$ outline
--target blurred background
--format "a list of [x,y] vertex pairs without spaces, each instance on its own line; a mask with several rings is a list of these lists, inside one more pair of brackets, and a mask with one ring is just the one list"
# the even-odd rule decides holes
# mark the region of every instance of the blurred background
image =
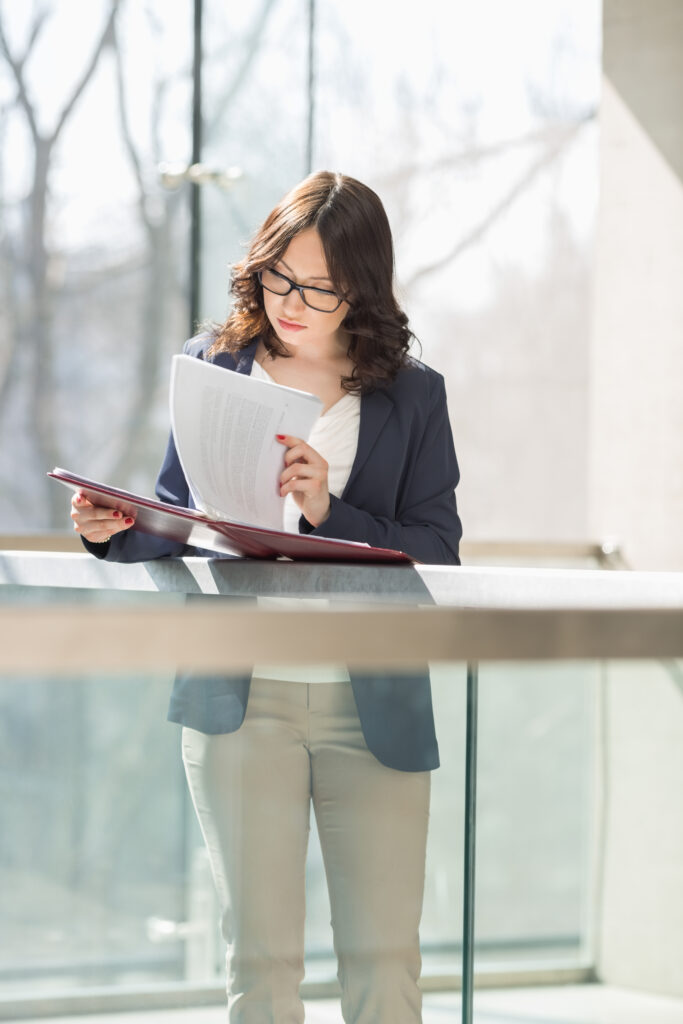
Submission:
[[[44,475],[55,465],[150,495],[167,439],[169,361],[203,319],[223,320],[228,312],[230,267],[280,195],[313,169],[341,170],[377,190],[394,230],[398,293],[421,345],[414,352],[445,375],[461,480],[466,562],[485,561],[486,544],[497,543],[497,562],[590,567],[617,544],[622,564],[641,569],[683,569],[682,228],[683,133],[680,124],[683,18],[677,0],[495,0],[376,4],[354,0],[260,0],[240,5],[211,0],[35,0],[0,4],[0,534],[68,534],[68,496]],[[656,992],[682,995],[678,920],[680,815],[659,815],[639,834],[633,823],[654,792],[681,796],[680,673],[580,664],[482,670],[481,809],[477,921],[478,957],[513,970],[544,961]],[[182,777],[177,732],[163,723],[170,680],[78,679],[56,687],[49,681],[0,682],[1,932],[0,984],[4,992],[60,992],[83,986],[220,981],[222,963],[210,879]],[[460,951],[463,690],[452,685],[454,668],[433,673],[444,768],[436,775],[423,939],[427,974],[451,973]],[[334,974],[322,864],[313,838],[309,872],[308,977]],[[5,587],[3,601],[35,601],[38,594]],[[649,743],[630,742],[641,725]]]
[[[461,499],[468,537],[579,538],[585,536],[590,291],[596,224],[601,9],[598,2],[448,3],[426,0],[418,16],[410,3],[378,4],[273,0],[236,6],[204,0],[200,153],[193,154],[193,3],[61,2],[2,4],[0,53],[2,258],[2,430],[13,442],[2,447],[0,523],[5,530],[64,527],[64,494],[43,475],[56,464],[148,494],[152,489],[168,430],[167,393],[170,357],[193,331],[191,319],[226,319],[230,266],[279,197],[312,169],[339,169],[370,184],[386,204],[395,235],[398,289],[427,361],[447,377],[454,432],[466,482]],[[205,171],[197,196],[200,220],[192,233],[192,190],[187,171],[197,155]]]

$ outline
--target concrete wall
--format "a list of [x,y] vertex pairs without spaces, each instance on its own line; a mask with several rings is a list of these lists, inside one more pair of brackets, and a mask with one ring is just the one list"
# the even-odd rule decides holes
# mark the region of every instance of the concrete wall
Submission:
[[604,27],[603,92],[601,106],[601,181],[596,260],[593,339],[591,348],[589,416],[589,452],[590,534],[595,537],[616,536],[622,540],[627,558],[638,569],[683,569],[683,259],[683,4],[676,0],[605,0]]
[[605,844],[598,921],[597,971],[600,978],[608,984],[683,997],[683,825],[680,807],[683,788],[683,689],[673,681],[671,667],[663,664],[612,663],[607,670],[605,716],[606,793],[603,805]]
[[[601,179],[589,402],[589,524],[592,537],[617,536],[634,569],[683,569],[683,6],[678,0],[604,0],[604,76],[601,109]],[[605,730],[604,882],[600,896],[597,971],[606,983],[683,996],[683,691],[671,671],[646,665],[629,667],[610,666],[606,685]]]

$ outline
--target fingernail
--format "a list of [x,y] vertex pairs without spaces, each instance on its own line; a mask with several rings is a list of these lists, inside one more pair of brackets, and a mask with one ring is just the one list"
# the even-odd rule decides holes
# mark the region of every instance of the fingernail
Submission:
[[117,510],[116,509],[113,513],[113,517],[116,518],[120,518],[121,516],[121,512]]
[[127,517],[124,521],[126,525],[131,525],[134,523],[134,519],[131,517]]
[[281,440],[285,438],[286,435],[278,434],[276,434],[276,438]]
[[82,496],[79,494],[77,494],[76,497],[76,503],[79,504],[80,504],[82,500]]

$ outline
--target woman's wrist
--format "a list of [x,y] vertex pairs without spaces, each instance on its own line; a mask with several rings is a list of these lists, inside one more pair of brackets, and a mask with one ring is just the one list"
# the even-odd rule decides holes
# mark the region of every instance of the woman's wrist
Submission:
[[326,512],[321,516],[309,516],[304,513],[304,517],[307,521],[314,529],[320,526],[329,518],[331,511],[331,507],[329,503]]

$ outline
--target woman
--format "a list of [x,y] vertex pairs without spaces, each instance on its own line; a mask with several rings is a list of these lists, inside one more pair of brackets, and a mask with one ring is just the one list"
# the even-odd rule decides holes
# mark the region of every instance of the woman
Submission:
[[[183,754],[188,782],[207,846],[223,911],[222,926],[228,946],[228,1019],[245,1024],[304,1020],[298,989],[303,976],[304,874],[311,801],[314,807],[327,876],[346,1024],[410,1024],[421,1021],[419,927],[423,892],[430,770],[438,766],[428,675],[349,675],[344,666],[289,667],[257,666],[249,677],[178,677],[168,717],[183,725]],[[309,440],[281,435],[284,467],[280,479],[288,529],[400,549],[427,563],[457,564],[461,530],[454,497],[458,476],[442,377],[407,354],[412,335],[393,293],[393,244],[384,208],[375,193],[351,177],[319,171],[298,184],[271,212],[233,273],[234,307],[224,326],[188,341],[185,352],[228,368],[317,394],[324,410]],[[138,532],[114,510],[93,506],[76,494],[72,511],[75,527],[91,552],[110,560],[131,561],[197,552]],[[191,497],[171,439],[156,487],[160,499],[190,507]]]

